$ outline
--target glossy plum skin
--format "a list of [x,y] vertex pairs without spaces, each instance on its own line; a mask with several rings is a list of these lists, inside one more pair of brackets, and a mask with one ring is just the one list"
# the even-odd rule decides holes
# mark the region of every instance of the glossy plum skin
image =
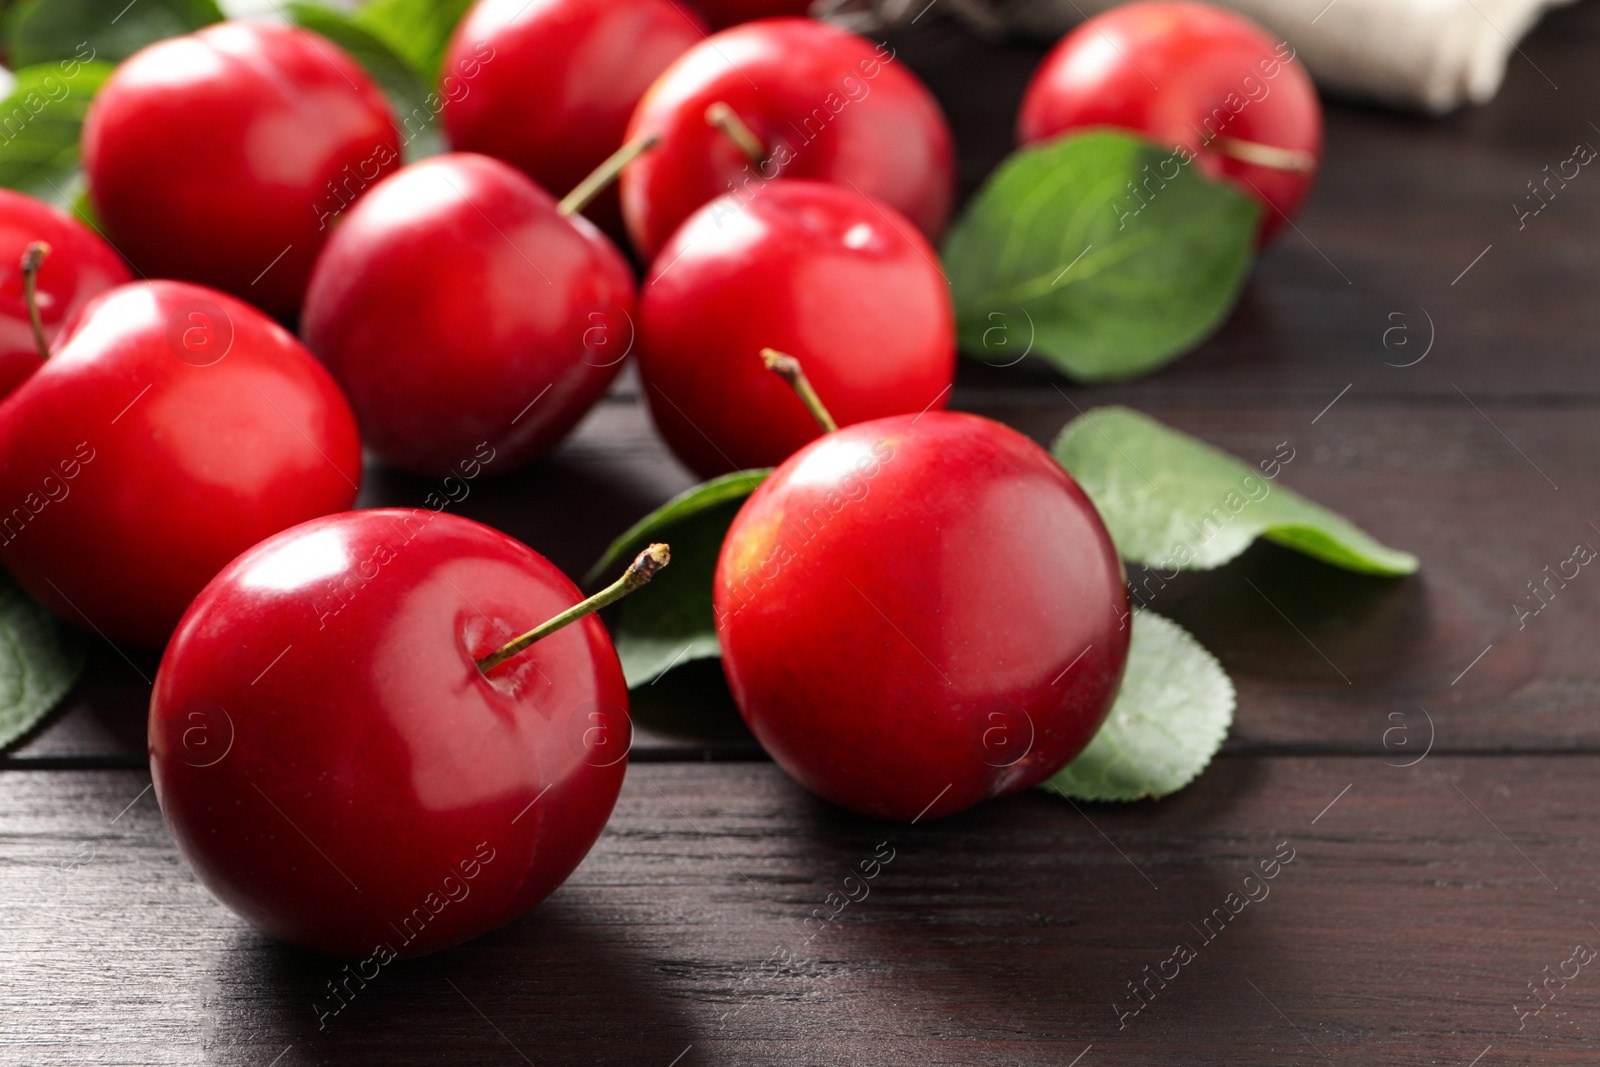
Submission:
[[1018,140],[1025,145],[1051,139],[1077,129],[1106,126],[1128,129],[1197,154],[1196,162],[1207,176],[1226,179],[1263,205],[1260,239],[1264,243],[1296,215],[1316,176],[1243,162],[1205,146],[1219,136],[1310,153],[1320,166],[1322,151],[1322,115],[1315,88],[1292,48],[1241,15],[1205,4],[1175,0],[1144,0],[1115,7],[1079,26],[1054,47],[1036,71],[1024,98],[1018,121]]
[[[658,135],[662,143],[624,169],[620,181],[623,215],[636,250],[650,260],[684,218],[713,198],[731,192],[747,203],[772,179],[799,177],[835,182],[895,207],[933,240],[941,233],[950,211],[954,186],[954,156],[951,134],[935,99],[886,45],[878,46],[857,35],[810,18],[773,18],[745,24],[717,33],[686,53],[653,84],[634,111],[626,139]],[[752,164],[724,132],[707,124],[706,109],[715,102],[726,103],[764,144],[769,158],[759,166]]]
[[332,378],[293,336],[251,306],[214,290],[180,281],[137,282],[110,290],[89,303],[57,340],[50,359],[0,405],[0,562],[34,597],[65,618],[116,642],[159,649],[197,592],[230,560],[264,537],[311,518],[351,506],[361,477],[361,450],[355,420]]
[[955,326],[949,291],[935,253],[902,215],[847,188],[797,178],[774,183],[744,208],[732,197],[719,198],[699,210],[668,240],[640,297],[640,370],[656,427],[680,459],[703,477],[779,463],[820,433],[816,422],[789,386],[765,367],[758,353],[768,346],[797,357],[822,400],[840,425],[943,406],[955,372]]
[[257,545],[227,567],[192,604],[165,653],[152,695],[148,738],[156,796],[181,851],[203,882],[231,909],[269,935],[300,947],[352,960],[421,955],[496,929],[536,904],[563,882],[597,840],[621,788],[630,736],[626,685],[610,639],[594,615],[564,627],[485,676],[473,661],[580,600],[582,594],[552,563],[506,535],[460,517],[423,510],[389,509],[342,513],[305,523]]
[[[479,0],[458,25],[445,56],[445,74],[476,69],[476,77],[460,79],[459,95],[448,93],[442,116],[452,148],[498,157],[524,171],[554,196],[563,196],[621,145],[632,110],[652,81],[680,55],[706,37],[706,27],[690,9],[671,0],[530,0]],[[620,207],[613,187],[600,194],[584,213],[611,234],[622,235]]]
[[37,277],[37,304],[47,344],[57,336],[65,323],[98,293],[133,280],[126,266],[111,246],[71,216],[34,198],[6,189],[0,189],[0,294],[0,396],[7,395],[41,366],[29,318],[20,261],[26,249],[33,241],[44,241],[50,248]]
[[327,365],[351,399],[367,445],[390,465],[428,475],[447,473],[487,441],[498,453],[491,473],[501,474],[551,448],[603,394],[633,343],[634,278],[614,246],[586,219],[559,216],[554,199],[524,174],[503,162],[473,153],[451,153],[409,165],[374,188],[346,214],[319,259],[307,295],[301,330],[309,346]]
[[1101,726],[1120,683],[1130,637],[1127,594],[1118,557],[1094,506],[1061,467],[1036,444],[1007,427],[973,415],[932,411],[858,424],[818,439],[785,462],[747,500],[729,529],[719,557],[713,591],[725,672],[744,719],[769,754],[795,779],[823,797],[863,815],[900,821],[942,816],[1036,784],[1076,757]]
[[383,93],[356,62],[330,41],[304,30],[264,22],[230,21],[150,45],[120,65],[91,104],[82,135],[82,155],[91,201],[116,247],[146,276],[180,278],[220,288],[282,318],[298,309],[315,256],[340,208],[400,161],[395,124]]

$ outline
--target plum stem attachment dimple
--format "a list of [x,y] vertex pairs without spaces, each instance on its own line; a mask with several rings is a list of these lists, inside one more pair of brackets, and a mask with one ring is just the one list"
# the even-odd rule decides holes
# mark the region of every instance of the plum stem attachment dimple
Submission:
[[1217,137],[1207,145],[1221,154],[1241,162],[1296,174],[1309,175],[1316,170],[1316,160],[1312,153],[1303,150],[1283,148],[1261,143],[1229,137]]
[[51,251],[51,246],[43,241],[33,241],[28,244],[20,260],[20,267],[23,278],[24,298],[35,344],[41,360],[47,360],[49,353],[37,300],[37,276],[45,258]]
[[766,367],[784,379],[795,391],[825,433],[832,433],[838,429],[838,425],[822,402],[803,370],[797,358],[771,348],[763,348],[760,353]]
[[705,114],[706,122],[724,133],[754,165],[758,167],[766,161],[767,149],[761,140],[729,105],[721,100],[708,105]]
[[659,135],[651,134],[625,143],[608,157],[558,202],[557,210],[560,215],[567,217],[583,211],[597,195],[614,182],[625,166],[640,155],[655,148],[660,142]]
[[662,543],[652,543],[637,556],[622,576],[609,586],[509,642],[494,652],[476,661],[480,671],[485,674],[538,641],[571,623],[597,611],[635,591],[649,582],[670,560],[669,545]]

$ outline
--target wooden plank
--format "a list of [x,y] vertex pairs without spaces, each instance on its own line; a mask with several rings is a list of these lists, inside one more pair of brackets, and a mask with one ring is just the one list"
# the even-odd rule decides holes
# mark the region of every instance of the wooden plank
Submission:
[[[208,1062],[234,1064],[538,1062],[850,1064],[1361,1064],[1592,1064],[1600,1053],[1590,1014],[1600,1006],[1600,963],[1568,964],[1575,944],[1600,945],[1591,910],[1600,845],[1586,814],[1600,761],[1590,757],[1431,757],[1406,770],[1356,758],[1223,758],[1189,791],[1157,804],[1082,807],[1036,793],[993,803],[947,821],[911,826],[867,822],[815,801],[769,764],[633,766],[612,823],[588,861],[550,901],[502,932],[430,958],[387,966],[318,1029],[339,965],[268,943],[208,897],[177,856],[141,774],[130,772],[0,773],[0,901],[3,907],[0,1061],[35,1064]],[[1569,977],[1552,983],[1537,1015],[1528,982],[1542,983],[1548,967]],[[890,849],[875,878],[846,886],[844,877]],[[1269,881],[1244,879],[1273,856],[1290,857]],[[1167,979],[1135,999],[1148,967]],[[1195,953],[1187,964],[1168,963],[1179,944]]]

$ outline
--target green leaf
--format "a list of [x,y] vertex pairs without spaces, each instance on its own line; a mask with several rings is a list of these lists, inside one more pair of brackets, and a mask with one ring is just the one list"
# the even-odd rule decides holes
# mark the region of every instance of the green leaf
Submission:
[[104,228],[90,200],[86,184],[81,181],[81,171],[75,189],[72,193],[70,201],[70,213],[79,221],[104,237]]
[[442,151],[443,140],[435,112],[428,104],[430,89],[422,74],[373,31],[351,16],[316,3],[290,2],[284,8],[294,24],[322,35],[341,47],[367,71],[385,92],[394,111],[405,160],[409,162]]
[[115,64],[147,45],[165,38],[185,34],[225,19],[215,0],[140,0],[130,5],[127,0],[21,0],[8,16],[7,30],[10,64],[19,68],[69,58],[92,59]]
[[584,577],[584,584],[593,585],[609,571],[628,560],[652,541],[661,539],[655,535],[681,521],[729,500],[741,500],[752,492],[771,472],[772,468],[760,468],[726,474],[697,485],[679,494],[650,513],[613,541],[601,558]]
[[647,585],[620,603],[614,635],[615,645],[630,689],[646,684],[671,668],[694,659],[720,656],[720,646],[715,630],[712,590],[716,563],[725,534],[743,502],[742,498],[721,501],[680,519],[656,532],[671,545],[672,562]]
[[64,61],[17,70],[15,88],[0,104],[0,186],[19,190],[69,210],[77,190],[78,138],[90,102],[113,68],[107,63]]
[[1203,771],[1224,741],[1233,717],[1236,696],[1231,680],[1215,658],[1178,624],[1146,610],[1133,614],[1131,642],[1123,684],[1104,726],[1078,758],[1039,786],[1069,798],[1088,801],[1128,801],[1166,796],[1184,787]]
[[472,4],[473,0],[371,0],[355,12],[354,20],[384,43],[415,70],[425,85],[431,88],[437,84],[446,47],[457,24]]
[[721,649],[715,632],[712,585],[716,561],[728,527],[745,499],[771,471],[767,469],[734,472],[695,486],[651,513],[613,542],[584,580],[591,584],[654,540],[670,543],[672,562],[647,585],[621,602],[613,637],[630,689],[653,681],[668,669],[694,659],[718,657]]
[[1131,562],[1162,569],[1210,569],[1234,559],[1259,536],[1352,572],[1386,576],[1410,574],[1418,568],[1418,559],[1410,553],[1388,548],[1340,516],[1304,498],[1274,479],[1294,454],[1261,461],[1259,471],[1224,452],[1128,408],[1113,406],[1091,410],[1069,423],[1052,446],[1053,455],[1069,471],[1095,503],[1121,555]]
[[1013,153],[984,185],[950,233],[944,251],[963,350],[986,361],[1012,363],[1031,350],[1080,381],[1124,380],[1150,371],[1197,345],[1221,323],[1245,282],[1252,259],[1258,210],[1254,202],[1233,188],[1202,178],[1173,151],[1124,133],[1097,130]]
[[86,656],[82,635],[26,596],[10,577],[0,573],[0,747],[7,746],[28,732],[60,702],[84,671]]
[[652,633],[648,631],[649,622],[639,622],[627,629],[619,628],[615,645],[628,687],[632,690],[651,683],[669,670],[695,660],[720,658],[720,644],[713,629],[695,628],[673,633]]

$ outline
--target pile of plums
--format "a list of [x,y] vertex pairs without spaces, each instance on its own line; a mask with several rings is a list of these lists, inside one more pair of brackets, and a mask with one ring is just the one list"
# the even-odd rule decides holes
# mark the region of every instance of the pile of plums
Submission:
[[[553,891],[581,861],[609,817],[626,767],[629,695],[597,607],[644,582],[667,555],[655,545],[609,590],[590,600],[542,556],[498,531],[433,509],[354,510],[365,448],[380,462],[433,477],[499,475],[549,452],[604,393],[632,352],[660,436],[698,474],[777,465],[730,527],[713,589],[727,677],[749,726],[787,772],[829,800],[881,819],[936,817],[1036,784],[1081,752],[1106,716],[1126,660],[1128,601],[1115,549],[1086,495],[1038,445],[994,421],[945,411],[955,368],[955,322],[934,242],[953,208],[953,141],[936,101],[888,48],[809,17],[739,18],[794,4],[709,3],[715,34],[671,0],[479,0],[456,29],[441,72],[456,85],[440,116],[453,152],[401,165],[410,130],[359,63],[315,33],[269,22],[228,22],[152,45],[123,62],[93,101],[81,137],[89,205],[105,237],[21,194],[0,193],[0,253],[22,264],[0,299],[0,562],[38,601],[112,643],[166,649],[150,702],[149,747],[157,795],[182,851],[207,886],[248,921],[286,942],[349,957],[427,952],[501,926]],[[1020,116],[1024,141],[1110,123],[1191,147],[1214,173],[1245,180],[1281,214],[1294,211],[1309,175],[1285,164],[1321,151],[1310,84],[1274,41],[1243,20],[1196,4],[1142,3],[1069,37],[1040,70]],[[1275,95],[1244,109],[1225,139],[1184,126],[1271,61]],[[800,393],[762,361],[765,348],[784,352]],[[1132,72],[1160,69],[1160,92]]]

